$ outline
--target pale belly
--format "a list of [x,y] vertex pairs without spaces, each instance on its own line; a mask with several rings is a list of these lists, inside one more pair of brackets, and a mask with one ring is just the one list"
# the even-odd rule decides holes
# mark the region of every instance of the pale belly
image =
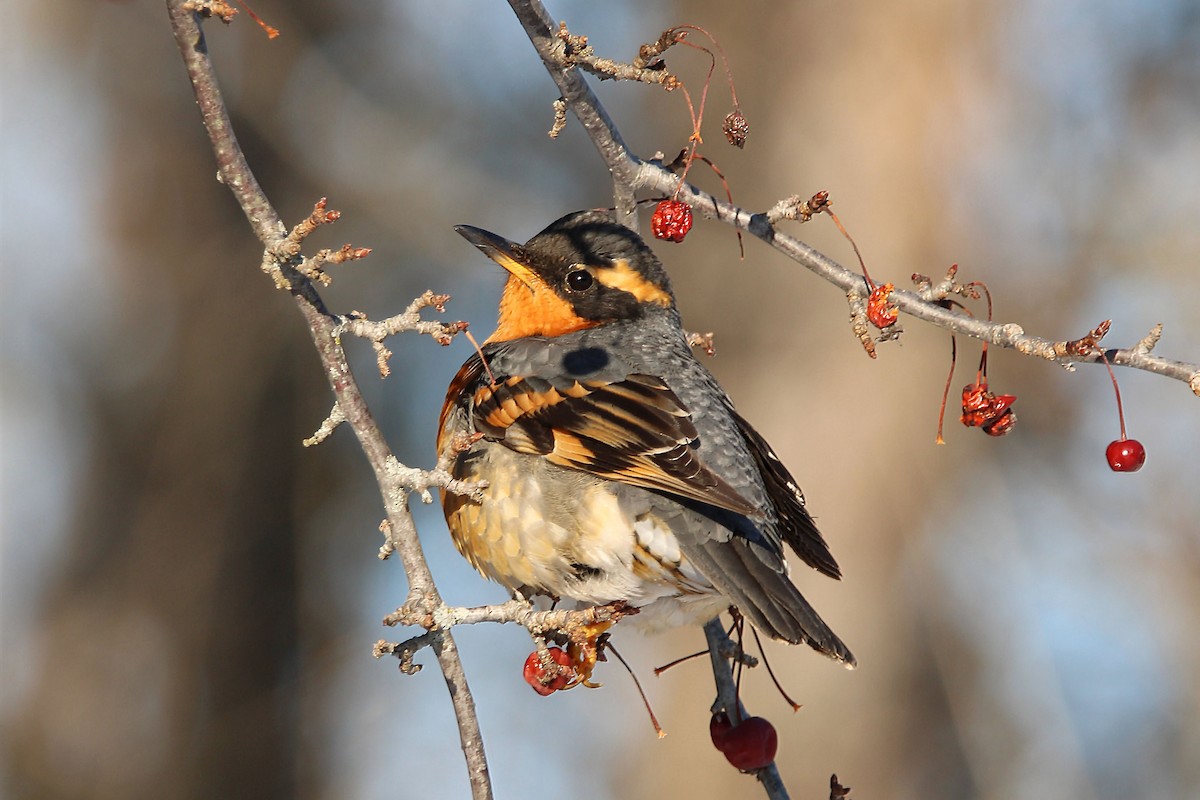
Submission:
[[456,477],[472,480],[485,473],[490,481],[481,504],[456,495],[442,498],[448,525],[457,549],[484,575],[514,591],[524,587],[590,605],[625,600],[643,610],[631,619],[644,628],[657,629],[707,621],[730,605],[688,561],[668,523],[654,507],[654,497],[643,490],[623,486],[552,465],[537,457],[514,453],[501,445],[483,444],[461,459],[455,469]]

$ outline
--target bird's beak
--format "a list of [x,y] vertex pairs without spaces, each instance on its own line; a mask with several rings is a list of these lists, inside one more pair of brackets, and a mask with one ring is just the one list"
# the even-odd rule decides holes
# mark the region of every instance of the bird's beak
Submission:
[[468,225],[456,225],[455,230],[469,242],[532,290],[542,282],[541,278],[528,266],[521,252],[521,246],[486,230]]

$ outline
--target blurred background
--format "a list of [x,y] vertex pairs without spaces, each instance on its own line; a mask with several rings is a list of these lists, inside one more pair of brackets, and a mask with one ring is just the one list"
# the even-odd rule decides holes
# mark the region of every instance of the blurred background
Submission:
[[[16,798],[465,798],[469,794],[450,705],[435,663],[413,678],[369,656],[375,640],[405,636],[378,623],[407,593],[400,564],[376,560],[382,510],[369,470],[346,429],[311,451],[300,446],[328,411],[331,399],[299,314],[257,269],[260,249],[216,170],[161,3],[15,0],[2,29],[3,271],[9,318],[1,337],[2,537],[0,541],[0,794]],[[732,231],[701,221],[683,245],[655,244],[673,277],[687,327],[718,334],[712,369],[797,476],[846,576],[840,584],[799,572],[801,587],[860,658],[850,673],[802,648],[766,645],[777,673],[804,708],[793,716],[760,669],[744,678],[745,702],[780,729],[780,766],[794,798],[824,797],[833,771],[861,798],[1188,798],[1200,795],[1200,403],[1181,383],[1120,371],[1129,429],[1149,450],[1141,473],[1111,474],[1103,450],[1119,433],[1112,388],[1102,368],[1074,371],[995,351],[992,388],[1017,395],[1018,428],[1000,441],[950,423],[945,448],[933,445],[949,336],[913,322],[871,362],[849,331],[841,293],[751,239],[741,262]],[[752,132],[745,152],[726,146],[718,131],[729,97],[719,76],[710,93],[706,146],[744,207],[761,211],[786,195],[828,190],[877,278],[906,285],[912,271],[987,280],[1000,317],[1046,337],[1073,338],[1111,316],[1110,346],[1128,346],[1162,321],[1162,356],[1200,359],[1200,7],[1192,0],[658,3],[552,2],[550,10],[607,55],[625,59],[671,24],[693,22],[715,33],[728,53]],[[549,141],[554,87],[504,2],[256,0],[254,9],[284,34],[270,43],[247,17],[206,27],[240,139],[271,200],[293,224],[324,194],[345,216],[309,244],[371,246],[371,258],[335,269],[330,307],[386,317],[427,288],[454,295],[447,316],[489,333],[503,275],[450,230],[469,222],[522,241],[565,211],[611,204],[607,174],[575,121]],[[605,687],[539,698],[520,679],[529,637],[512,626],[458,629],[499,797],[527,796],[546,787],[588,798],[758,797],[758,786],[726,764],[707,739],[711,678],[700,660],[653,677],[652,668],[703,646],[698,628],[653,638],[617,632],[669,736],[657,742],[629,679],[615,663],[598,671]],[[428,467],[442,393],[470,345],[395,338],[392,378],[378,380],[369,346],[352,345],[361,383],[401,461]],[[597,86],[634,150],[675,154],[690,133],[683,97],[647,86]],[[475,605],[504,599],[453,552],[437,507],[416,509],[427,553],[448,602]],[[826,218],[795,231],[844,264],[854,256]],[[697,89],[708,63],[682,47],[667,63]],[[956,390],[971,380],[978,348],[961,341]]]

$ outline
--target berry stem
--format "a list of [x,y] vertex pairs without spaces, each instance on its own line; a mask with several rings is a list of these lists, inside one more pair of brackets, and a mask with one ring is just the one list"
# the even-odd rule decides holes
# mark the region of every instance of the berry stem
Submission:
[[660,739],[666,736],[666,733],[660,725],[638,678],[626,661],[616,649],[612,645],[610,641],[606,643],[607,650],[613,654],[624,667],[630,675],[641,698],[657,735]]
[[[690,24],[676,25],[676,30],[684,29],[697,31],[707,37],[720,55],[726,75],[730,90],[732,102],[735,110],[740,110],[731,69],[725,53],[721,45],[713,35],[703,28]],[[681,43],[704,50],[703,48],[688,42],[684,39],[679,39]]]
[[235,0],[246,12],[263,30],[270,40],[280,36],[280,31],[266,23],[262,18],[260,18],[248,4],[242,0]]
[[791,707],[794,713],[802,708],[801,704],[795,702],[784,689],[775,674],[770,664],[756,629],[751,627],[752,633],[769,676],[774,684],[777,690],[783,698]]
[[993,320],[993,311],[992,298],[989,289],[985,283],[981,281],[971,281],[965,285],[965,288],[978,288],[983,290],[987,302],[988,314],[987,318],[989,322]]
[[876,288],[876,284],[870,276],[860,251],[855,241],[830,207],[827,204],[824,209],[825,213],[830,217],[838,229],[851,245],[854,252],[857,258],[869,291],[873,292]]
[[677,186],[671,196],[670,200],[678,200],[678,196],[686,181],[687,175],[693,162],[695,160],[698,143],[693,139],[690,144],[684,167],[679,179]]
[[497,382],[495,376],[491,369],[487,359],[483,353],[481,347],[469,330],[464,330],[463,333],[472,345],[479,357],[489,377],[490,387],[497,387]]
[[667,670],[692,659],[709,654],[709,650],[705,649],[673,660],[653,670],[655,676],[657,677]]
[[[987,317],[988,322],[992,322],[993,318],[993,306],[992,297],[989,289],[986,284],[981,281],[972,281],[965,285],[966,289],[974,288],[978,288],[982,289],[986,299],[988,312]],[[988,344],[985,340],[982,345],[981,358],[979,370],[977,374],[976,385],[981,385],[982,382],[986,380],[987,369]]]
[[1125,441],[1127,438],[1122,400],[1117,380],[1114,372],[1104,350],[1098,347],[1098,353],[1108,372],[1115,392],[1119,418],[1120,432],[1120,440]]
[[[719,178],[725,190],[728,201],[732,206],[733,202],[732,194],[726,178],[719,168],[709,159],[703,155],[697,153],[695,157],[706,163]],[[738,238],[740,259],[744,261],[744,245],[741,230],[735,227],[735,232]]]
[[956,338],[952,333],[951,337],[952,349],[952,356],[950,369],[947,376],[940,408],[937,432],[935,443],[941,445],[946,444],[943,437],[944,421],[944,417],[950,390],[956,366],[957,352]]

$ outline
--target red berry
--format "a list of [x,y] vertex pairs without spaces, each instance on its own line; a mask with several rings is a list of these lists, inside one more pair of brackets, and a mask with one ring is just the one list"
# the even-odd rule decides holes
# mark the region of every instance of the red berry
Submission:
[[544,665],[539,651],[535,651],[528,656],[525,662],[523,672],[524,679],[539,695],[546,696],[554,692],[569,687],[575,676],[575,669],[570,657],[564,650],[551,646],[547,651],[550,658],[558,667]]
[[1106,449],[1106,457],[1111,470],[1118,472],[1131,472],[1139,470],[1144,464],[1146,457],[1145,448],[1140,442],[1134,439],[1123,439],[1111,442]]
[[724,752],[728,735],[733,726],[727,715],[724,712],[713,715],[710,721],[710,734],[713,744],[719,751]]
[[672,199],[667,199],[658,203],[652,215],[651,222],[651,229],[654,236],[659,239],[672,241],[678,243],[682,242],[692,226],[693,220],[691,208],[684,202]]
[[760,769],[772,763],[777,751],[778,739],[776,731],[771,723],[763,718],[755,716],[748,718],[725,733],[720,740],[723,746],[717,746],[732,765],[740,770],[749,771]]

